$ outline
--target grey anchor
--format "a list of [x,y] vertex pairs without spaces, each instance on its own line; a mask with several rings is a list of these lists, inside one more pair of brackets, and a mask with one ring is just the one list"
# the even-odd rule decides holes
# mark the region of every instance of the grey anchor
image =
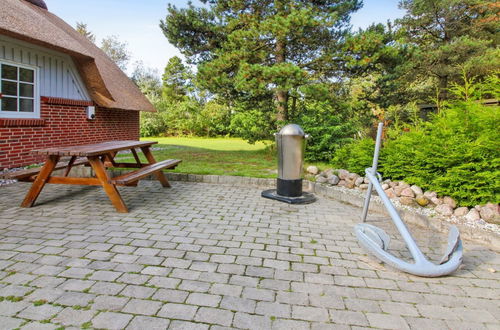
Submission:
[[[377,171],[378,161],[381,144],[383,124],[379,123],[372,167],[365,170],[366,176],[369,180],[369,184],[364,205],[362,216],[363,223],[357,224],[354,229],[356,235],[361,245],[369,252],[392,267],[411,274],[424,277],[437,277],[447,275],[457,270],[462,262],[463,248],[459,232],[456,226],[451,226],[448,237],[448,245],[445,253],[438,264],[429,261],[426,257],[420,250],[414,239],[392,203],[385,193],[380,183],[382,179],[380,175]],[[406,244],[415,263],[408,262],[394,256],[387,251],[389,246],[390,238],[383,230],[373,225],[365,223],[368,211],[371,194],[374,187],[382,200],[392,220]]]

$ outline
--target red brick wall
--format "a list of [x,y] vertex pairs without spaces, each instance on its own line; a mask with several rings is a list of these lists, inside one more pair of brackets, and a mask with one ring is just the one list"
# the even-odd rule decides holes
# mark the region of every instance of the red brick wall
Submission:
[[96,107],[96,120],[86,120],[85,106],[61,105],[50,104],[42,100],[41,107],[41,120],[16,120],[0,118],[0,169],[27,165],[43,161],[44,157],[31,155],[30,151],[34,149],[64,145],[74,145],[101,142],[111,140],[139,140],[139,111],[113,110]]

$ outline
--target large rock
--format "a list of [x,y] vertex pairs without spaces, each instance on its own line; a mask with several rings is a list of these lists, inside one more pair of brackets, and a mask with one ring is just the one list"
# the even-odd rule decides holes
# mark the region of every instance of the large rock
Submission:
[[343,169],[339,169],[338,172],[338,177],[342,180],[346,180],[348,177],[349,173],[348,171]]
[[393,187],[388,189],[384,190],[385,194],[389,197],[387,198],[395,198],[397,197]]
[[381,186],[383,190],[389,189],[390,188],[389,184],[385,183],[384,182]]
[[427,206],[430,202],[431,201],[422,194],[420,194],[416,196],[415,200],[417,203],[419,205],[423,207]]
[[424,196],[430,200],[435,197],[437,197],[437,193],[433,191],[426,191],[424,194]]
[[403,196],[399,198],[399,202],[404,205],[408,205],[410,206],[414,205],[414,198],[405,196]]
[[449,216],[453,215],[453,208],[449,205],[444,203],[439,205],[435,207],[436,212],[437,212],[445,216]]
[[487,222],[492,223],[500,223],[499,219],[498,214],[492,207],[484,206],[482,208],[481,206],[480,214],[481,218]]
[[364,178],[362,177],[358,177],[354,182],[355,186],[359,186],[358,187],[363,183]]
[[454,214],[455,216],[462,217],[466,215],[469,211],[468,207],[457,207],[459,208],[455,209]]
[[411,197],[411,198],[415,197],[415,192],[414,194],[413,190],[409,187],[404,189],[401,191],[401,196],[404,197]]
[[449,196],[445,196],[443,199],[443,203],[448,205],[452,207],[452,208],[456,208],[456,202],[453,198]]
[[415,185],[413,185],[409,188],[411,188],[415,195],[423,195],[423,191],[422,190],[419,186]]
[[363,183],[367,184],[371,183],[370,182],[368,178],[369,177],[364,177],[364,179]]
[[328,179],[325,177],[321,175],[318,175],[316,178],[316,182],[319,183],[324,183],[328,182]]
[[363,190],[367,190],[369,185],[365,183],[362,184],[358,187]]
[[398,186],[405,188],[410,188],[410,185],[403,181],[402,181],[398,183]]
[[312,166],[308,166],[306,170],[309,173],[313,175],[317,175],[319,172],[319,170],[317,166],[311,165]]
[[435,205],[439,205],[443,204],[443,200],[440,198],[436,197],[432,197],[431,199],[430,197],[431,202]]
[[388,183],[391,188],[395,188],[398,184],[397,182],[392,182],[392,181]]
[[354,181],[356,181],[360,176],[356,173],[349,173],[349,176],[348,174],[347,179]]
[[402,187],[398,185],[399,186],[394,187],[393,189],[397,197],[401,196],[402,191],[406,188],[404,187]]
[[340,180],[338,184],[338,186],[346,186],[347,182],[346,180]]
[[480,218],[480,214],[476,208],[472,208],[467,214],[465,217],[467,220],[472,221],[478,221]]
[[331,174],[328,178],[328,183],[332,185],[337,185],[340,181],[339,177],[333,174]]

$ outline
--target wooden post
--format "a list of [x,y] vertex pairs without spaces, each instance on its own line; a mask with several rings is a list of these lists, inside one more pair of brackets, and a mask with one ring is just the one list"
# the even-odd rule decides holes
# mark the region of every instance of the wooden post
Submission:
[[[145,146],[147,147],[141,147],[141,149],[143,153],[147,159],[150,165],[156,163],[156,161],[153,155],[150,150],[149,146]],[[159,180],[163,187],[171,187],[171,186],[164,174],[161,170],[155,173],[156,178]]]
[[112,203],[115,207],[118,212],[123,213],[128,213],[128,209],[123,200],[116,186],[110,183],[110,179],[105,169],[104,165],[99,156],[92,156],[88,158],[90,163],[94,171],[102,186]]
[[32,207],[39,195],[45,185],[47,180],[52,172],[56,166],[60,156],[54,155],[50,155],[46,161],[25,197],[20,207]]

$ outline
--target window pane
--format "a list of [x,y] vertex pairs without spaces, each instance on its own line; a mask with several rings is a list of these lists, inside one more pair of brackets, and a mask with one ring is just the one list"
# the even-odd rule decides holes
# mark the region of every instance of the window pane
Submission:
[[17,83],[15,82],[6,81],[2,80],[2,88],[1,93],[5,95],[17,96]]
[[17,80],[17,67],[8,65],[2,64],[2,78],[14,80]]
[[34,103],[32,99],[20,99],[20,112],[34,112]]
[[33,85],[20,83],[20,96],[27,97],[33,97],[34,95],[34,87]]
[[20,69],[20,81],[29,82],[34,82],[34,71],[29,69],[21,68]]
[[1,110],[4,111],[12,111],[16,112],[17,110],[17,99],[15,98],[2,97],[1,102]]

